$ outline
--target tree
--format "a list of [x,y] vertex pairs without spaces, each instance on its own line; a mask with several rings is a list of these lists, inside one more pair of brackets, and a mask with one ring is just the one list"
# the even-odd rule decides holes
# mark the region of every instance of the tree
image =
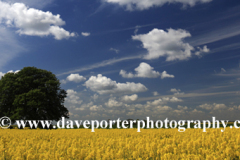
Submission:
[[61,119],[61,117],[69,118],[69,113],[68,109],[64,105],[64,101],[67,95],[66,91],[60,88],[60,83],[54,74],[49,71],[44,70],[33,67],[26,67],[16,73],[6,73],[0,80],[0,117],[6,116],[10,118],[14,122],[19,119],[26,120],[53,120],[57,121]]

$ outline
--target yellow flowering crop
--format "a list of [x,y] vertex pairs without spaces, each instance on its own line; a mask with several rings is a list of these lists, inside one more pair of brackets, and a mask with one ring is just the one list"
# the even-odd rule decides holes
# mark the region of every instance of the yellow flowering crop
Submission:
[[225,132],[222,132],[218,129],[208,129],[205,133],[200,129],[188,129],[184,132],[180,133],[175,129],[142,129],[140,133],[136,132],[136,129],[98,129],[93,133],[88,129],[75,129],[40,130],[42,129],[34,130],[26,129],[22,130],[16,129],[0,129],[0,160],[29,160],[42,159],[51,160],[55,159],[62,160],[72,160],[85,159],[83,160],[104,159],[108,160],[115,159],[135,159],[139,160],[154,159],[158,160],[162,159],[167,160],[184,159],[199,160],[204,159],[212,160],[239,159],[240,153],[240,134],[239,130],[235,129],[226,128]]

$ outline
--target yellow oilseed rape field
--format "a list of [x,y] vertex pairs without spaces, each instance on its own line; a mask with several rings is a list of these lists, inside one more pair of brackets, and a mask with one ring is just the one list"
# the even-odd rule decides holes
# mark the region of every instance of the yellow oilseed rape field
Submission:
[[207,132],[202,132],[202,129],[188,129],[184,132],[180,133],[177,129],[142,129],[139,134],[136,129],[97,129],[93,134],[90,129],[71,129],[43,130],[39,129],[35,130],[26,129],[22,130],[16,129],[0,129],[0,160],[24,160],[47,159],[51,160],[55,159],[64,160],[85,159],[83,160],[106,159],[143,159],[141,160],[150,159],[172,159],[189,159],[193,160],[202,159],[216,160],[227,159],[239,159],[240,153],[240,134],[239,130],[235,129],[226,128],[225,132],[222,132],[218,129],[208,129]]

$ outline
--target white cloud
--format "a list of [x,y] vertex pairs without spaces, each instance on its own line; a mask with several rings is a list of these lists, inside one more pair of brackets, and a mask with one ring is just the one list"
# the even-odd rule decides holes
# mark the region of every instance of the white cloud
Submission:
[[134,59],[139,59],[143,57],[140,55],[136,55],[138,56],[121,57],[123,58],[115,59],[116,58],[112,59],[106,60],[99,63],[92,64],[87,66],[84,66],[84,67],[69,71],[65,72],[62,73],[57,75],[58,76],[69,74],[75,72],[79,72],[91,70],[97,68],[103,67],[115,64],[116,63],[123,62],[121,61],[126,61]]
[[159,106],[155,107],[154,111],[162,113],[161,112],[171,111],[173,109],[171,107],[167,106]]
[[15,73],[15,74],[19,72],[21,70],[17,70],[15,71],[11,70],[6,73]]
[[232,111],[236,109],[236,110],[240,110],[240,105],[238,106],[234,105],[236,106],[231,107],[230,106],[228,110]]
[[197,113],[198,114],[203,113],[203,112],[196,109],[193,110],[189,112],[190,114],[193,113]]
[[[240,26],[238,25],[233,21],[234,22],[227,25],[221,26],[220,27],[220,24],[218,28],[214,27],[213,29],[209,30],[203,34],[197,35],[199,36],[193,37],[191,39],[191,44],[194,46],[202,45],[211,43],[215,42],[229,38],[240,35]],[[215,23],[217,21],[212,21],[212,23]],[[226,15],[228,15],[227,13]],[[222,34],[219,34],[220,33]]]
[[208,103],[200,105],[199,104],[199,108],[201,108],[207,110],[220,110],[225,109],[228,107],[224,104],[215,104],[217,103],[210,104],[206,104]]
[[135,67],[135,71],[136,73],[134,74],[130,72],[131,73],[127,73],[125,70],[121,70],[119,74],[123,77],[126,78],[132,78],[136,77],[147,78],[156,78],[160,76],[161,76],[162,79],[167,78],[174,78],[174,76],[172,75],[167,74],[165,70],[163,73],[160,73],[156,71],[153,70],[155,69],[148,64],[144,62],[142,62],[136,69]]
[[210,110],[214,107],[212,105],[208,104],[203,104],[198,107],[200,108],[208,110]]
[[83,32],[81,33],[83,37],[84,35],[85,37],[90,36],[90,33],[86,32]]
[[69,89],[67,91],[67,95],[66,102],[68,102],[74,104],[81,104],[82,102],[83,101],[78,99],[81,99],[77,96],[77,92],[73,90]]
[[161,79],[168,78],[174,78],[176,76],[168,74],[166,71],[163,71],[161,75]]
[[175,94],[173,95],[183,95],[185,93],[180,91],[182,90],[179,89],[173,88],[169,91]]
[[171,89],[170,91],[174,93],[182,91],[179,89],[178,90],[175,88]]
[[75,118],[79,118],[79,115],[77,114],[74,115]]
[[186,112],[183,110],[173,110],[173,114],[174,113],[178,115],[184,114]]
[[183,107],[183,106],[178,105],[178,109],[183,110],[187,110],[189,108],[187,106]]
[[134,94],[130,96],[126,95],[122,97],[122,100],[127,102],[132,101],[136,101],[138,97],[138,95],[136,94]]
[[147,89],[143,84],[139,83],[130,82],[122,83],[118,83],[115,81],[111,80],[111,79],[101,75],[101,74],[96,75],[98,76],[91,76],[88,81],[85,82],[86,87],[91,89],[91,90],[99,93],[100,94],[118,93],[127,93],[142,92],[147,91]]
[[[17,70],[15,71],[11,70],[7,72],[8,73],[15,73],[15,74],[19,72],[21,70]],[[2,76],[4,76],[6,73],[0,72],[0,78],[1,80]]]
[[202,57],[203,52],[204,53],[207,53],[211,51],[209,50],[211,49],[207,48],[206,44],[204,47],[203,45],[203,48],[198,47],[196,48],[200,51],[195,52],[195,55],[199,56],[197,57]]
[[158,96],[160,94],[156,91],[154,91],[153,94],[154,96]]
[[80,81],[85,81],[86,79],[86,78],[78,74],[70,74],[66,79],[69,81],[73,81],[77,83],[82,82]]
[[114,48],[111,48],[108,50],[113,51],[117,54],[120,52],[119,50]]
[[[184,100],[180,99],[176,98],[178,97],[171,97],[173,98],[169,99],[170,102],[182,102]],[[167,97],[166,101],[168,101],[168,99]]]
[[61,19],[59,13],[58,15],[54,15],[50,12],[49,11],[45,12],[37,9],[32,8],[28,8],[25,4],[21,3],[15,3],[11,4],[4,2],[0,1],[0,23],[4,24],[8,27],[13,27],[18,28],[17,33],[21,35],[38,36],[44,36],[53,35],[55,39],[60,40],[65,38],[65,39],[76,36],[76,34],[75,33],[71,33],[67,31],[60,27],[66,23]]
[[61,80],[60,81],[61,84],[66,84],[67,82],[67,81],[63,79]]
[[76,108],[75,109],[75,110],[79,110],[82,111],[91,107],[94,106],[93,102],[90,102],[86,104],[82,104],[80,107]]
[[116,99],[116,97],[112,97],[114,98],[110,98],[108,101],[108,102],[105,103],[106,106],[111,108],[114,107],[119,107],[123,105],[123,103],[122,102],[118,102]]
[[[138,40],[142,42],[144,48],[148,50],[148,54],[143,58],[148,59],[156,59],[160,57],[166,57],[166,61],[182,60],[186,60],[192,56],[192,51],[194,51],[195,50],[193,46],[192,46],[188,43],[184,42],[183,39],[191,36],[191,34],[185,30],[179,29],[175,30],[170,28],[166,31],[159,29],[153,29],[153,30],[146,34],[141,34],[132,36],[133,41],[134,40]],[[203,48],[204,52],[208,48]]]
[[68,82],[72,82],[70,81],[77,83],[81,82],[86,80],[86,78],[78,74],[70,74],[66,79],[65,81],[64,79],[62,80],[61,81],[62,84],[66,84]]
[[137,25],[135,28],[134,32],[135,36],[139,30],[140,27],[141,29],[141,26]]
[[126,9],[130,11],[137,10],[143,10],[148,9],[152,7],[153,7],[161,6],[165,4],[176,3],[180,3],[184,5],[182,6],[191,6],[191,7],[198,3],[206,3],[211,1],[213,0],[104,0],[105,2],[118,4],[118,5],[122,6],[126,6]]
[[120,71],[120,75],[121,75],[125,78],[141,77],[144,78],[156,78],[160,76],[160,73],[156,71],[152,70],[155,69],[148,64],[144,62],[142,62],[136,69],[135,67],[136,74],[129,73],[125,73],[127,72],[123,70]]
[[221,73],[225,73],[227,71],[223,68],[221,68]]
[[170,97],[164,97],[157,100],[151,101],[149,101],[146,103],[149,105],[155,105],[153,106],[161,105],[165,104],[169,102],[174,102],[172,103],[177,102],[181,102],[184,100],[180,99],[179,99],[176,97],[168,98]]
[[73,113],[69,112],[69,114],[70,116],[75,115]]
[[94,105],[89,108],[91,111],[98,111],[103,110],[103,109],[102,105]]
[[137,76],[132,73],[128,73],[124,70],[122,70],[119,72],[119,76],[120,75],[124,78],[133,78]]
[[100,97],[96,94],[95,94],[92,96],[90,97],[95,101]]

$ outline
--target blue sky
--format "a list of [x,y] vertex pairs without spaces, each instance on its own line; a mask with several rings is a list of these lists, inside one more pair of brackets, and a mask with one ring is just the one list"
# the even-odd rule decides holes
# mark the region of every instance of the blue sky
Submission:
[[69,110],[71,119],[133,119],[144,119],[148,116],[152,119],[210,119],[213,115],[218,119],[236,120],[239,116],[240,110],[240,11],[240,0],[158,0],[154,1],[146,0],[64,0],[0,0],[0,76],[10,71],[14,72],[28,66],[32,66],[50,71],[55,74],[61,82],[61,87],[67,91],[68,95],[65,105]]

